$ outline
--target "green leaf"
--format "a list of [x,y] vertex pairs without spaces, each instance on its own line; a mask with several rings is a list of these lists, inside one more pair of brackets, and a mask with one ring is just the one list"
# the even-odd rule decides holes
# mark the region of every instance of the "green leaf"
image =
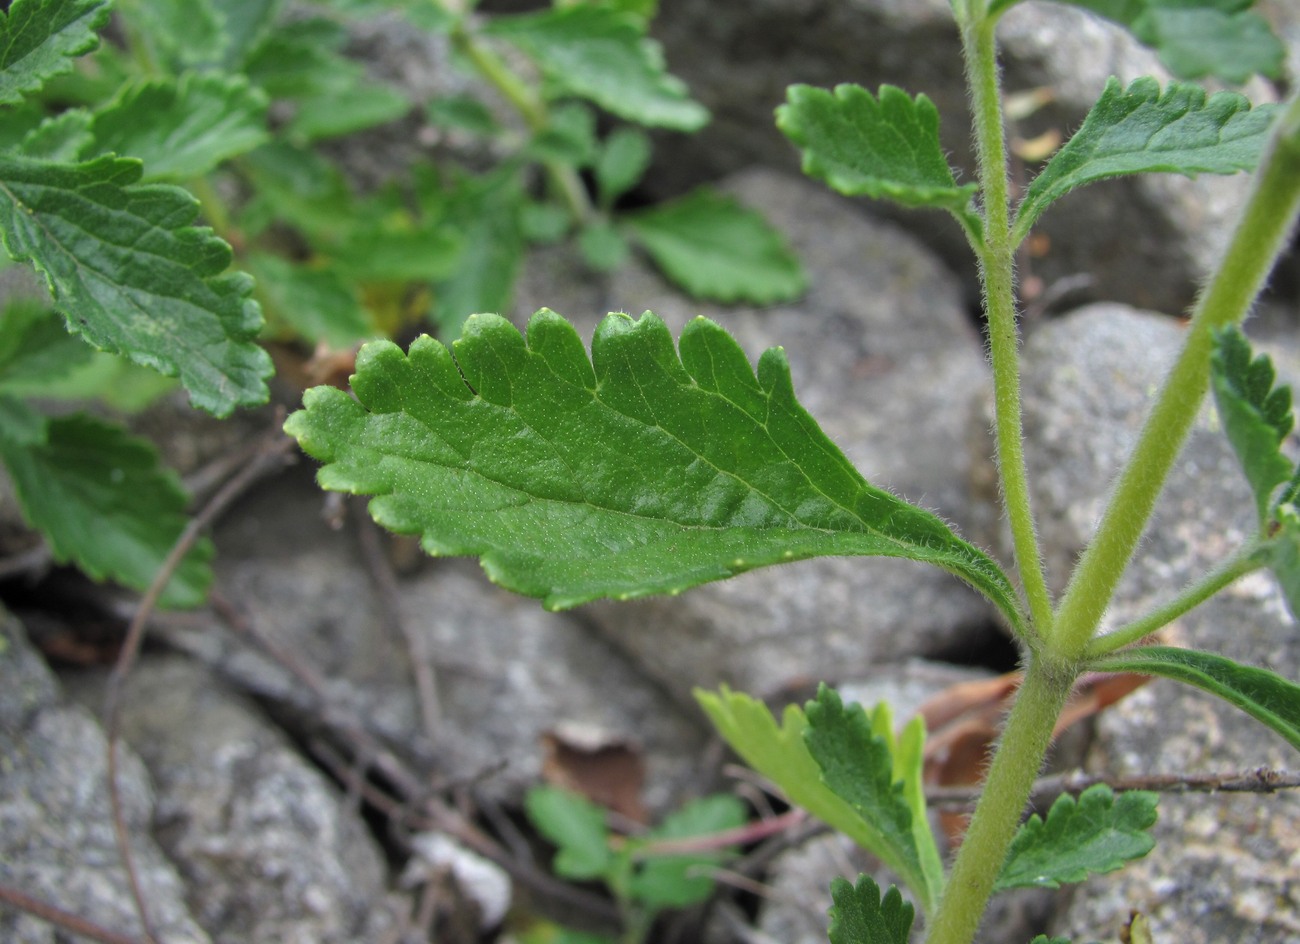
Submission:
[[597,145],[595,113],[587,106],[576,102],[558,106],[550,111],[546,125],[539,129],[528,145],[526,152],[530,157],[540,160],[562,162],[578,167],[589,166],[595,158]]
[[539,13],[498,17],[484,31],[515,44],[536,62],[548,80],[567,93],[586,98],[618,116],[641,124],[693,132],[708,122],[708,110],[691,99],[684,84],[666,72],[660,45],[646,36],[644,21],[638,16],[603,7],[583,5],[559,8]]
[[552,866],[558,876],[578,880],[604,878],[614,863],[614,856],[609,845],[609,832],[605,822],[605,811],[576,793],[552,787],[538,787],[529,790],[525,798],[525,808],[531,823],[558,849]]
[[43,122],[24,137],[17,150],[26,157],[62,162],[74,162],[86,155],[94,153],[93,115],[84,109],[72,109]]
[[649,165],[651,157],[651,146],[649,137],[638,129],[627,127],[620,127],[610,134],[604,142],[594,169],[600,204],[608,209],[616,200],[639,182]]
[[219,63],[224,55],[227,38],[213,0],[134,0],[123,12],[130,19],[133,39],[146,43],[152,50],[154,58],[163,62],[174,72],[180,72],[188,68]]
[[164,79],[141,83],[125,89],[119,98],[95,114],[92,130],[99,152],[139,158],[144,162],[144,181],[183,181],[205,175],[226,160],[256,149],[268,139],[266,96],[241,77],[190,73],[178,80]]
[[972,203],[978,184],[958,185],[938,138],[939,114],[930,99],[922,94],[913,99],[897,87],[881,85],[878,98],[860,86],[842,83],[831,92],[805,85],[792,85],[787,91],[787,103],[777,108],[777,126],[803,152],[803,173],[821,180],[841,194],[891,200],[906,207],[933,207],[950,211],[970,234],[979,234],[982,225]]
[[435,98],[426,105],[425,116],[429,123],[437,127],[459,130],[482,136],[488,136],[496,133],[499,129],[498,123],[491,111],[481,100],[467,94]]
[[273,98],[306,98],[323,96],[364,79],[364,67],[338,54],[347,40],[347,32],[343,26],[322,17],[281,24],[266,36],[250,54],[245,67],[249,80],[262,88]]
[[6,15],[0,13],[0,104],[18,103],[24,94],[37,90],[49,77],[71,71],[73,58],[91,51],[98,43],[97,31],[108,21],[111,7],[108,0],[14,0]]
[[46,381],[64,376],[80,365],[90,361],[93,351],[67,332],[63,319],[44,302],[21,299],[8,302],[0,316],[0,389],[10,390],[32,381]]
[[67,317],[70,328],[98,347],[120,353],[168,375],[179,375],[194,404],[217,415],[227,415],[237,406],[264,403],[268,395],[265,379],[273,370],[268,355],[253,341],[262,321],[258,306],[248,297],[252,281],[245,275],[223,274],[232,259],[229,246],[206,229],[192,227],[199,204],[182,190],[164,185],[135,185],[142,171],[139,161],[107,157],[71,166],[0,154],[0,217],[6,249],[14,259],[31,261],[45,276],[57,308]]
[[1198,687],[1235,705],[1280,735],[1296,748],[1300,750],[1300,686],[1268,670],[1242,665],[1221,655],[1197,650],[1158,646],[1146,646],[1121,651],[1098,661],[1090,668],[1105,672],[1126,672],[1171,678]]
[[[685,908],[706,900],[712,893],[716,883],[707,870],[722,863],[728,854],[726,849],[682,855],[649,855],[633,875],[628,889],[634,900],[654,910],[666,908]],[[661,825],[628,845],[634,853],[657,841],[705,836],[738,827],[746,821],[745,806],[734,796],[720,794],[695,800],[668,816]]]
[[274,26],[275,20],[283,4],[283,0],[209,0],[220,21],[224,37],[222,65],[232,72],[239,72],[253,51],[267,37]]
[[329,138],[347,135],[399,119],[411,108],[411,104],[404,94],[392,86],[374,82],[360,82],[341,88],[333,88],[323,94],[300,101],[297,111],[285,131],[297,143],[310,143]]
[[910,753],[911,768],[902,769],[894,741],[892,719],[887,704],[881,702],[870,715],[858,704],[844,706],[838,694],[824,684],[819,687],[817,699],[804,706],[808,726],[802,735],[810,753],[820,769],[823,782],[855,810],[876,836],[869,848],[916,888],[918,878],[927,883],[931,893],[937,895],[943,884],[943,866],[925,814],[921,775],[923,722],[913,721],[916,749]]
[[987,556],[956,537],[938,517],[868,484],[795,400],[787,361],[779,348],[762,355],[756,376],[739,345],[720,326],[698,317],[682,333],[679,357],[665,323],[648,312],[639,319],[611,313],[597,329],[590,361],[572,325],[545,308],[530,321],[526,338],[500,316],[473,316],[453,353],[430,337],[417,338],[407,355],[391,343],[373,342],[362,349],[352,381],[355,398],[333,388],[312,389],[286,426],[309,453],[324,462],[318,481],[327,489],[374,495],[370,508],[377,521],[396,532],[421,534],[424,550],[435,555],[477,555],[493,581],[561,609],[606,596],[622,599],[680,590],[770,564],[822,555],[883,555],[927,561],[955,573],[993,598],[1013,619],[1018,611],[1010,581]]
[[745,302],[762,305],[793,299],[805,291],[806,279],[799,261],[782,237],[760,214],[745,207],[731,197],[702,188],[676,200],[620,218],[668,279],[695,297],[724,303]]
[[46,442],[48,429],[46,418],[34,410],[22,399],[0,392],[0,455],[7,448],[17,448],[40,447]]
[[1066,937],[1049,937],[1044,934],[1039,934],[1029,944],[1072,944],[1071,940]]
[[[857,844],[889,861],[890,850],[883,846],[876,824],[865,821],[847,801],[835,793],[823,779],[822,772],[804,740],[809,723],[803,711],[793,705],[785,707],[780,726],[763,703],[743,693],[732,692],[724,686],[717,694],[696,689],[694,695],[722,737],[749,766],[779,787],[790,802],[850,837]],[[904,797],[910,805],[914,795],[918,805],[924,802],[920,783],[919,742],[899,751],[891,761],[894,778],[904,780]],[[928,912],[937,903],[943,880],[941,865],[936,872],[909,871],[905,860],[888,863],[903,876]],[[902,742],[918,742],[925,737],[922,724],[910,724],[903,734]],[[925,822],[923,805],[917,826]],[[932,861],[928,847],[923,859],[928,863]]]
[[831,944],[908,944],[910,930],[914,916],[913,906],[903,900],[897,888],[892,885],[882,898],[879,888],[870,876],[860,874],[856,886],[840,876],[832,880],[831,891],[833,903],[830,911],[829,937]]
[[1285,48],[1262,15],[1250,9],[1254,0],[1062,0],[1067,3],[1093,11],[1128,28],[1137,39],[1157,52],[1163,64],[1176,76],[1183,79],[1218,78],[1234,84],[1243,83],[1256,73],[1280,79],[1285,58]]
[[[160,465],[154,448],[111,425],[87,416],[78,415],[49,419],[45,443],[22,448],[0,437],[0,454],[8,468],[26,521],[44,534],[57,561],[74,563],[95,580],[111,579],[136,589],[146,589],[186,525],[186,496],[174,475]],[[211,544],[203,540],[183,562],[161,598],[167,606],[194,606],[203,602],[210,579]]]
[[1143,173],[1168,172],[1194,176],[1199,173],[1228,174],[1255,168],[1278,108],[1269,104],[1253,107],[1244,96],[1224,91],[1207,98],[1204,88],[1188,83],[1172,83],[1162,92],[1156,79],[1143,76],[1125,88],[1113,77],[1080,128],[1035,178],[1019,208],[1014,230],[1016,239],[1022,239],[1049,204],[1074,189],[1101,179]]
[[1252,359],[1251,347],[1243,333],[1234,326],[1216,332],[1211,360],[1211,380],[1220,419],[1254,493],[1261,525],[1268,521],[1274,491],[1294,474],[1294,464],[1281,453],[1280,446],[1294,425],[1290,388],[1276,385],[1272,362],[1264,354]]
[[1077,800],[1065,793],[1056,799],[1044,820],[1035,814],[1021,826],[1014,839],[994,887],[994,893],[1021,887],[1059,888],[1062,883],[1080,882],[1092,874],[1101,874],[1121,868],[1126,862],[1145,856],[1156,844],[1148,832],[1156,820],[1157,794],[1143,791],[1128,791],[1116,797],[1108,786],[1099,784],[1086,789]]
[[475,313],[498,313],[510,311],[516,277],[523,263],[525,244],[521,216],[525,198],[518,176],[506,167],[484,179],[463,182],[449,201],[447,220],[461,236],[461,250],[453,273],[435,283],[434,320],[445,336],[454,337],[459,334],[466,318]]
[[596,271],[611,271],[616,269],[626,261],[629,251],[628,244],[616,226],[605,220],[599,220],[582,228],[578,235],[577,243],[586,264]]
[[298,335],[312,343],[322,340],[335,349],[347,348],[359,341],[375,337],[378,333],[363,309],[355,288],[346,284],[332,268],[306,268],[268,254],[257,254],[249,259],[248,268],[256,278],[270,317],[289,324]]

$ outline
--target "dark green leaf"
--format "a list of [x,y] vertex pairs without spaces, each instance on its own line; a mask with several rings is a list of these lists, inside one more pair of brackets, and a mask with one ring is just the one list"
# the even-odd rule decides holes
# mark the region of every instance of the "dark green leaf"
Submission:
[[1194,176],[1199,173],[1228,174],[1255,168],[1278,108],[1268,105],[1253,107],[1244,96],[1224,91],[1207,98],[1204,88],[1188,83],[1172,83],[1162,92],[1156,79],[1144,76],[1124,90],[1116,78],[1109,79],[1102,95],[1079,129],[1034,180],[1019,209],[1015,225],[1015,237],[1022,240],[1047,206],[1073,189],[1098,180],[1141,173],[1168,172]]
[[525,805],[530,821],[557,849],[553,867],[558,876],[578,880],[603,878],[615,860],[609,845],[609,831],[605,824],[605,811],[577,794],[553,787],[536,787],[526,794]]
[[[715,882],[708,870],[723,863],[727,849],[683,855],[649,855],[633,875],[629,885],[631,896],[641,904],[655,910],[666,908],[684,908],[705,900],[712,894]],[[743,824],[746,818],[746,808],[735,796],[715,795],[695,800],[667,817],[662,824],[636,841],[636,848],[643,848],[643,841],[652,845],[655,841],[692,838],[735,828]]]
[[994,888],[995,893],[1019,887],[1059,888],[1061,884],[1082,881],[1092,874],[1100,874],[1120,869],[1126,862],[1145,856],[1155,845],[1149,831],[1156,821],[1157,794],[1143,791],[1128,791],[1116,797],[1108,786],[1100,784],[1086,789],[1077,799],[1063,793],[1053,804],[1045,821],[1035,814],[1021,826],[1013,841]]
[[925,94],[912,99],[903,90],[887,85],[881,86],[878,98],[860,86],[842,83],[832,92],[804,85],[792,85],[787,92],[788,102],[777,109],[777,127],[803,151],[803,173],[821,180],[843,195],[888,199],[909,207],[934,207],[950,211],[972,235],[980,233],[981,221],[972,206],[977,184],[958,185],[938,138],[939,113]]
[[708,112],[691,98],[682,82],[666,72],[660,46],[646,36],[643,18],[606,7],[583,5],[559,8],[540,13],[498,17],[486,31],[511,42],[535,60],[548,79],[568,93],[589,99],[617,116],[645,125],[692,132],[708,122]]
[[196,406],[224,416],[238,406],[263,403],[268,395],[265,379],[272,371],[270,358],[253,340],[262,323],[259,307],[249,297],[252,281],[245,275],[223,274],[231,261],[231,248],[208,230],[192,226],[199,204],[182,190],[164,185],[135,185],[141,173],[139,161],[106,157],[77,165],[58,164],[0,155],[0,220],[6,247],[14,259],[31,260],[46,277],[57,308],[67,317],[69,326],[97,347],[117,352],[168,375],[179,375]]
[[[822,781],[851,807],[876,834],[876,842],[869,848],[916,888],[927,879],[936,898],[942,882],[942,864],[921,805],[916,816],[896,759],[888,712],[880,712],[872,719],[859,704],[844,706],[837,692],[822,684],[816,700],[808,702],[804,709],[808,724],[803,736],[810,754],[820,768]],[[918,755],[916,769],[910,772],[919,794],[920,768]]]
[[15,300],[6,305],[0,318],[0,389],[9,389],[29,381],[47,381],[65,375],[91,358],[93,351],[69,333],[62,318],[43,302],[31,300]]
[[1151,646],[1125,650],[1102,659],[1091,667],[1098,671],[1134,673],[1172,678],[1195,686],[1220,697],[1244,711],[1279,734],[1293,746],[1300,750],[1300,686],[1268,670],[1242,665],[1221,655],[1202,651],[1161,646]]
[[682,198],[620,218],[669,279],[695,297],[725,303],[771,304],[795,298],[805,290],[806,280],[801,265],[780,234],[758,213],[745,207],[733,198],[702,188]]
[[163,79],[134,85],[95,115],[92,128],[98,152],[138,158],[144,162],[144,181],[183,181],[205,175],[222,162],[257,148],[267,140],[267,99],[260,90],[250,87],[245,79],[233,76],[190,73],[179,80]]
[[0,104],[12,104],[21,100],[23,94],[37,90],[51,76],[70,71],[74,58],[91,50],[98,44],[97,32],[108,20],[110,9],[109,0],[14,0],[6,14],[0,14]]
[[756,376],[737,343],[713,322],[696,318],[682,334],[680,359],[665,324],[653,315],[610,314],[597,330],[590,361],[574,329],[557,314],[543,309],[531,320],[526,339],[504,319],[488,315],[471,318],[453,352],[429,337],[417,339],[406,356],[395,345],[375,341],[361,350],[352,384],[357,399],[331,387],[311,390],[287,426],[308,452],[325,463],[318,478],[324,488],[377,496],[369,507],[379,523],[401,533],[419,533],[429,554],[477,555],[494,581],[559,609],[602,597],[626,598],[681,590],[760,566],[821,555],[886,555],[927,561],[955,573],[987,594],[1015,620],[1018,611],[1010,581],[987,556],[956,537],[938,517],[868,484],[795,400],[787,361],[779,348],[762,355]]
[[1268,520],[1274,491],[1294,474],[1294,464],[1281,453],[1280,446],[1294,425],[1290,388],[1276,385],[1273,365],[1267,356],[1252,357],[1250,344],[1238,328],[1230,327],[1216,333],[1211,363],[1211,379],[1218,412],[1228,438],[1252,487],[1261,524]]
[[904,902],[897,888],[892,885],[882,898],[879,888],[870,876],[860,875],[855,886],[842,877],[834,878],[831,887],[833,904],[830,910],[829,938],[832,944],[907,944],[914,915],[914,908],[910,903]]
[[[140,590],[148,586],[188,522],[185,513],[186,497],[174,475],[160,465],[153,447],[104,422],[84,415],[49,419],[45,443],[22,448],[0,437],[0,453],[11,474],[18,500],[29,523],[44,534],[57,561],[71,561],[95,579],[111,579]],[[203,540],[184,561],[164,593],[163,603],[170,606],[194,606],[203,602],[210,579],[211,544]]]
[[1091,10],[1128,28],[1139,41],[1155,50],[1163,63],[1174,75],[1184,79],[1212,77],[1240,85],[1256,73],[1276,78],[1281,76],[1285,55],[1285,48],[1262,15],[1250,9],[1253,0],[1062,0],[1068,3]]

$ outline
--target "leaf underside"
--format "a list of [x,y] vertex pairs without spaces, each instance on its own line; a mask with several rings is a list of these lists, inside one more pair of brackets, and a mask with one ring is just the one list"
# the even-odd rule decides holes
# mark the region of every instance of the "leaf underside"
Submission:
[[832,881],[831,889],[833,904],[830,910],[829,938],[832,944],[907,944],[914,915],[913,906],[903,900],[897,888],[893,886],[882,896],[879,888],[870,876],[860,874],[856,886],[840,876]]
[[858,85],[841,84],[832,92],[804,85],[792,85],[787,91],[787,103],[777,109],[777,126],[803,152],[803,173],[821,180],[841,194],[891,200],[908,207],[933,207],[949,210],[971,233],[979,233],[980,220],[971,203],[978,188],[974,183],[958,186],[938,137],[939,116],[934,105],[924,94],[914,99],[898,87],[881,85],[878,98]]
[[1149,830],[1156,820],[1157,794],[1141,791],[1128,791],[1116,797],[1107,785],[1096,785],[1084,791],[1077,800],[1068,795],[1058,796],[1044,820],[1036,814],[1023,824],[1014,839],[994,888],[995,893],[1018,887],[1058,888],[1062,884],[1082,881],[1091,874],[1100,874],[1120,868],[1128,861],[1144,856],[1155,846]]
[[79,164],[64,164],[0,154],[0,218],[5,244],[12,258],[32,261],[46,278],[57,308],[66,316],[69,327],[94,345],[181,379],[195,405],[222,417],[238,406],[264,403],[268,395],[265,379],[273,371],[269,357],[254,341],[263,321],[247,276],[225,273],[231,258],[231,248],[207,229],[192,226],[199,204],[181,189],[163,185],[136,185],[142,170],[138,161],[107,156]]
[[1014,236],[1022,240],[1047,206],[1075,188],[1104,179],[1143,173],[1168,172],[1194,176],[1199,173],[1230,174],[1255,168],[1278,108],[1269,104],[1252,108],[1249,100],[1235,93],[1221,92],[1207,98],[1204,88],[1188,83],[1171,83],[1162,91],[1155,78],[1138,78],[1125,89],[1113,76],[1080,128],[1034,179],[1018,211]]
[[453,352],[428,336],[415,340],[407,356],[392,343],[374,342],[361,349],[352,383],[356,399],[330,387],[311,389],[285,426],[308,453],[324,462],[318,481],[327,489],[376,496],[369,507],[377,522],[399,533],[419,534],[428,554],[478,556],[492,580],[560,609],[598,598],[670,593],[765,565],[829,554],[897,556],[930,562],[964,578],[1014,618],[1018,612],[1009,580],[988,557],[955,536],[939,518],[865,482],[794,398],[788,363],[779,348],[763,354],[756,375],[738,344],[715,323],[696,318],[682,334],[679,357],[665,324],[653,315],[610,314],[597,329],[589,359],[572,325],[545,308],[531,319],[526,336],[497,315],[473,316]]
[[1211,379],[1217,408],[1227,436],[1241,464],[1254,493],[1261,523],[1267,519],[1274,490],[1293,475],[1294,465],[1280,451],[1281,444],[1293,427],[1291,393],[1288,387],[1275,385],[1275,372],[1268,356],[1253,357],[1249,342],[1239,329],[1233,327],[1217,332],[1211,362]]
[[1235,705],[1280,735],[1300,751],[1300,686],[1271,671],[1241,664],[1221,655],[1202,651],[1160,646],[1150,646],[1125,650],[1098,661],[1092,668],[1106,672],[1127,672],[1171,678],[1198,687]]

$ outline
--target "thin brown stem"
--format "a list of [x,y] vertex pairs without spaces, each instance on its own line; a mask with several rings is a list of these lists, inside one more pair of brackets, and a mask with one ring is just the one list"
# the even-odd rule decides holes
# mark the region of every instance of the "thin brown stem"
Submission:
[[34,916],[66,931],[106,944],[141,944],[141,939],[107,929],[87,919],[0,882],[0,901]]

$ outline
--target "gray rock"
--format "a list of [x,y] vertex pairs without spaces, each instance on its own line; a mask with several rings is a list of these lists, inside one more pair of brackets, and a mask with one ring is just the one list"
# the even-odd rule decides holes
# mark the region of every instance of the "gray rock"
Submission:
[[[874,90],[883,82],[929,96],[939,109],[941,143],[966,180],[972,179],[974,164],[958,34],[945,2],[778,0],[748,4],[730,17],[713,5],[667,0],[656,26],[672,67],[713,112],[715,121],[699,135],[664,142],[672,156],[655,167],[648,184],[658,193],[673,192],[757,163],[780,168],[798,167],[797,150],[775,129],[771,111],[785,100],[785,87],[796,82],[825,87],[852,81]],[[1206,176],[1194,181],[1183,177],[1139,178],[1094,185],[1054,205],[1039,223],[1041,254],[1022,259],[1022,275],[1049,284],[1087,274],[1085,295],[1178,312],[1190,303],[1195,287],[1220,252],[1245,186],[1245,179]],[[1155,56],[1119,28],[1079,10],[1059,4],[1029,2],[1011,8],[1000,23],[1004,85],[1009,94],[1049,88],[1051,103],[1010,130],[1027,139],[1052,128],[1067,136],[1078,127],[1112,73],[1127,82],[1143,74],[1164,75]],[[969,250],[957,226],[933,213],[902,211],[885,204],[869,204],[870,210],[897,220],[941,254],[954,268],[973,276]],[[1268,101],[1272,91],[1261,85],[1253,93]]]
[[[381,853],[363,822],[334,785],[308,764],[284,736],[243,698],[227,689],[206,669],[180,657],[145,659],[133,672],[126,687],[121,712],[123,737],[137,748],[157,789],[153,825],[158,841],[181,872],[192,911],[217,944],[332,944],[378,939],[393,917],[387,906],[387,877]],[[93,702],[100,701],[101,686],[88,680],[79,693]]]
[[[703,314],[725,325],[754,361],[767,346],[785,346],[799,399],[869,480],[962,523],[966,506],[967,460],[961,445],[969,400],[988,380],[979,340],[963,310],[956,281],[917,243],[892,225],[869,222],[816,185],[796,177],[760,170],[736,175],[724,188],[768,215],[785,231],[810,271],[812,290],[798,302],[759,309],[722,308],[683,299],[645,267],[633,266],[617,275],[601,293],[589,285],[541,284],[537,275],[526,280],[520,303],[550,306],[573,319],[587,338],[604,310],[654,310],[676,334],[690,317]],[[755,571],[672,598],[592,605],[581,610],[653,676],[685,700],[693,686],[725,683],[768,694],[793,681],[850,678],[881,662],[953,650],[990,625],[990,609],[973,593],[943,572],[907,561],[828,558]]]
[[[1300,930],[1300,885],[1297,881],[1300,798],[1290,793],[1269,797],[1166,795],[1161,799],[1156,851],[1116,874],[1094,879],[1080,888],[1055,930],[1076,939],[1114,936],[1133,908],[1151,917],[1155,938],[1198,944],[1231,940],[1263,944],[1295,940]],[[1096,306],[1043,326],[1026,345],[1026,426],[1043,437],[1029,449],[1030,472],[1043,522],[1041,534],[1048,559],[1058,563],[1073,557],[1090,531],[1117,463],[1130,447],[1142,412],[1180,340],[1181,329],[1166,319],[1113,306]],[[1110,629],[1145,613],[1235,549],[1250,533],[1253,506],[1238,465],[1208,411],[1196,428],[1158,505],[1156,517],[1104,623]],[[1100,715],[1090,767],[1110,775],[1224,772],[1261,766],[1294,767],[1294,752],[1277,736],[1221,701],[1170,681],[1158,679]],[[1166,643],[1205,647],[1246,663],[1266,666],[1292,679],[1300,678],[1296,629],[1270,577],[1256,573],[1175,622],[1161,634]],[[1295,342],[1279,364],[1295,363]]]
[[[240,516],[217,534],[219,580],[263,634],[327,680],[331,700],[402,756],[442,782],[469,782],[497,801],[518,802],[523,790],[538,781],[544,755],[542,735],[566,724],[595,728],[644,752],[647,769],[646,804],[659,811],[675,802],[696,776],[691,750],[703,747],[699,717],[684,715],[616,651],[571,615],[546,613],[538,603],[491,586],[473,562],[438,561],[402,578],[399,604],[410,626],[425,638],[438,680],[442,719],[432,745],[421,726],[406,643],[386,622],[350,535],[333,531],[319,518],[324,495],[303,477],[287,476],[252,497]],[[294,709],[298,731],[319,731],[321,706],[305,695],[301,683],[255,649],[216,625],[189,630],[174,628],[171,640],[282,707]]]
[[[0,881],[40,900],[119,933],[141,935],[139,918],[115,841],[105,772],[107,743],[97,722],[82,708],[68,701],[39,655],[27,643],[20,623],[6,612],[0,611],[0,800]],[[192,918],[186,904],[186,888],[149,833],[156,802],[144,767],[126,745],[120,745],[118,783],[136,868],[151,921],[162,944],[208,944],[209,938]],[[0,905],[0,938],[13,944],[50,944],[68,939],[66,933],[28,914]]]

